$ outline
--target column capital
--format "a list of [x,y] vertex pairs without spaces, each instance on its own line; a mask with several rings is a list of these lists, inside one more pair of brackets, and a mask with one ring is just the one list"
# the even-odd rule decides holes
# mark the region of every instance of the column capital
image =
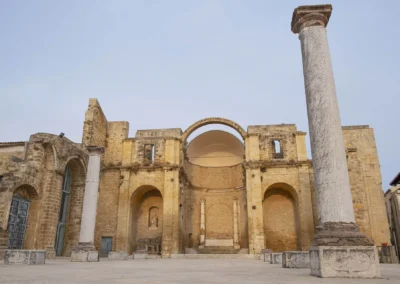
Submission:
[[326,27],[329,21],[332,11],[332,5],[328,4],[324,5],[318,5],[300,6],[295,9],[293,13],[291,25],[291,29],[293,33],[300,33],[303,28],[313,26],[321,26]]
[[86,148],[89,153],[89,155],[100,155],[104,153],[104,147],[96,146],[87,146]]

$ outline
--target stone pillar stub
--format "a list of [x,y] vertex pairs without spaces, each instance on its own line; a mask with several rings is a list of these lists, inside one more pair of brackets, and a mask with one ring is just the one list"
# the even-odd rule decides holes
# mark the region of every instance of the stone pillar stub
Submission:
[[233,238],[234,247],[235,249],[239,249],[240,248],[239,239],[239,234],[238,229],[239,225],[238,220],[238,199],[236,198],[234,198],[233,203],[233,227],[234,231]]
[[94,245],[94,239],[96,219],[99,185],[101,162],[101,156],[104,152],[104,147],[88,146],[87,149],[89,153],[89,159],[86,178],[82,217],[81,224],[79,242],[78,246],[72,249],[71,257],[71,261],[98,261],[98,253]]
[[[318,221],[314,237],[311,258],[311,274],[320,277],[372,277],[379,277],[379,269],[374,269],[368,276],[354,272],[362,268],[359,263],[354,266],[348,274],[334,273],[321,273],[330,260],[338,270],[352,266],[351,259],[358,259],[367,258],[370,264],[379,267],[379,261],[374,249],[373,242],[360,232],[355,220],[344,142],[334,79],[326,31],[325,27],[327,26],[332,10],[332,5],[316,5],[314,6],[300,6],[294,10],[291,25],[292,32],[299,33],[299,38],[301,42],[303,69],[313,166],[316,197],[317,201]],[[332,246],[337,248],[329,251],[330,255],[329,261],[319,255],[320,248]],[[358,250],[346,249],[354,246],[372,248],[366,258],[364,253]],[[343,254],[349,257],[343,258]]]
[[201,211],[200,222],[200,244],[199,248],[204,248],[205,244],[205,208],[205,199],[202,199],[201,202],[200,213]]

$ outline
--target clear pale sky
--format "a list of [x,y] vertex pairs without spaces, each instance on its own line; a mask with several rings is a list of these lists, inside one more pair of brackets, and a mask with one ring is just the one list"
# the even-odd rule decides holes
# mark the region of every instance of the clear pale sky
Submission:
[[[299,5],[320,4],[320,1],[233,1],[149,1],[19,1],[0,1],[0,141],[26,141],[32,133],[43,132],[58,134],[63,131],[68,138],[81,143],[83,120],[89,97],[98,98],[109,121],[125,120],[130,122],[130,137],[139,129],[162,128],[186,128],[199,119],[215,116],[231,119],[246,129],[248,125],[295,123],[300,131],[308,131],[300,43],[297,36],[289,30],[293,9]],[[342,125],[368,124],[374,128],[383,178],[383,190],[387,189],[391,180],[400,170],[399,124],[400,86],[400,35],[398,16],[400,1],[331,1],[334,9],[327,29],[342,120]]]

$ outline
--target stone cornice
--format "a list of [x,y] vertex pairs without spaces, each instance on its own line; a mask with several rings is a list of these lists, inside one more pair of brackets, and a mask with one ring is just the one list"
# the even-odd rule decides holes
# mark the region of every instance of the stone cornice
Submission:
[[320,5],[300,6],[295,9],[293,13],[291,25],[291,29],[293,33],[300,33],[305,27],[318,26],[326,27],[329,21],[332,11],[332,5],[327,4],[325,5]]
[[104,152],[104,147],[96,146],[87,146],[86,148],[89,153],[89,155],[102,155]]
[[310,160],[300,161],[288,160],[290,161],[285,160],[281,160],[279,161],[252,161],[244,163],[244,168],[247,169],[256,169],[261,168],[265,169],[270,168],[294,167],[298,167],[303,166],[305,165],[311,167],[312,165],[312,161]]
[[160,163],[160,164],[146,166],[134,164],[135,165],[121,166],[107,166],[102,169],[102,171],[122,170],[133,171],[133,172],[146,171],[164,170],[167,171],[175,170],[179,169],[179,165],[173,164]]

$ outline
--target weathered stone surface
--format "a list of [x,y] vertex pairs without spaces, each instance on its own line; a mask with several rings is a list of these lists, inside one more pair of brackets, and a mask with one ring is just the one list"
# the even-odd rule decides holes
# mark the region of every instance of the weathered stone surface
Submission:
[[198,253],[196,249],[190,248],[186,248],[185,250],[185,254],[197,254]]
[[127,260],[128,258],[128,253],[126,252],[109,252],[108,256],[108,260]]
[[[270,255],[270,259],[269,263],[274,264],[281,264],[282,262],[282,253],[271,253]],[[266,262],[268,262],[267,260]]]
[[149,258],[149,254],[147,253],[133,253],[132,258],[135,259],[147,259]]
[[372,246],[373,244],[372,240],[368,239],[365,234],[361,233],[357,225],[353,223],[333,222],[328,222],[316,227],[316,232],[314,238],[314,246]]
[[310,256],[308,251],[288,251],[283,253],[282,258],[282,267],[287,268],[309,268],[310,266]]
[[320,246],[310,248],[311,273],[312,275],[324,278],[332,277],[351,278],[380,278],[380,272],[379,259],[376,247],[372,246]]
[[7,264],[28,264],[30,265],[45,264],[46,255],[46,251],[44,250],[6,250],[6,252],[4,258],[4,263]]
[[99,255],[98,251],[79,251],[73,250],[71,253],[71,261],[74,262],[98,262],[99,260]]
[[[275,251],[306,250],[311,246],[314,226],[318,219],[315,191],[313,187],[313,166],[307,155],[305,139],[306,132],[298,131],[295,124],[263,125],[248,126],[247,130],[228,120],[211,118],[196,122],[183,134],[180,128],[139,130],[134,137],[129,138],[129,123],[125,121],[108,121],[96,99],[91,99],[86,115],[82,145],[70,141],[65,137],[41,133],[33,135],[29,142],[0,143],[0,173],[3,177],[0,187],[0,225],[5,237],[0,238],[0,252],[9,246],[7,226],[12,194],[21,194],[31,201],[24,247],[31,249],[46,249],[49,257],[54,256],[54,251],[63,177],[67,162],[71,169],[72,179],[70,200],[62,255],[69,256],[72,248],[78,244],[81,222],[86,171],[88,167],[88,153],[85,146],[103,146],[105,151],[101,158],[101,169],[95,231],[93,242],[96,251],[102,248],[102,237],[112,238],[112,251],[126,251],[130,254],[141,248],[140,239],[161,237],[161,246],[148,248],[166,257],[185,252],[186,248],[198,249],[207,240],[234,240],[234,248],[244,248],[238,252],[258,256],[263,248],[268,247]],[[373,130],[366,126],[344,127],[343,136],[349,157],[348,162],[356,223],[360,226],[360,230],[374,240],[376,244],[389,243],[389,233],[380,190],[381,180]],[[183,142],[190,132],[199,126],[219,122],[224,123],[239,131],[244,141],[235,143],[244,148],[237,152],[245,154],[233,158],[244,162],[232,166],[211,168],[193,164],[187,154],[188,146]],[[150,213],[158,210],[156,227],[149,218]],[[274,146],[275,141],[279,141],[281,148],[279,156]],[[201,200],[206,201],[201,215]],[[154,157],[148,154],[152,148]]]

